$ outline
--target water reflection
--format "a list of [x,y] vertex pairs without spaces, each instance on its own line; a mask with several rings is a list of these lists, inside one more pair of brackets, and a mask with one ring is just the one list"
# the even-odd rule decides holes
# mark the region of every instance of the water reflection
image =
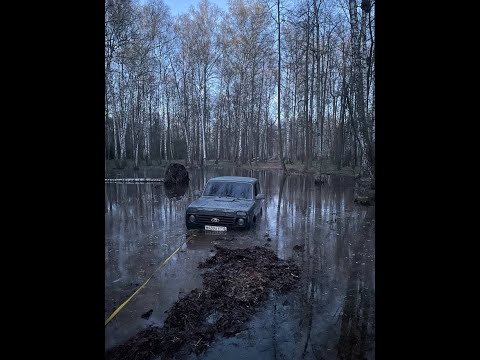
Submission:
[[164,186],[166,195],[169,199],[180,200],[185,194],[188,188],[188,184],[174,184],[176,185],[165,186],[167,185]]
[[[342,359],[359,357],[372,358],[374,354],[374,242],[374,210],[353,203],[353,179],[345,177],[329,177],[322,187],[315,186],[312,176],[294,175],[284,176],[279,172],[231,168],[190,171],[190,185],[179,192],[170,193],[160,184],[106,184],[105,191],[105,262],[105,318],[142,283],[160,263],[178,247],[186,237],[185,209],[194,198],[194,190],[202,190],[207,180],[212,177],[229,175],[257,177],[260,181],[261,192],[265,193],[262,217],[252,231],[221,234],[206,234],[202,231],[191,231],[191,239],[184,247],[119,314],[106,329],[106,348],[124,340],[149,324],[162,324],[166,311],[180,296],[201,285],[201,277],[197,264],[211,255],[215,244],[230,247],[269,246],[282,258],[295,257],[302,267],[302,278],[299,291],[289,296],[289,306],[277,306],[275,312],[276,326],[287,334],[297,334],[295,341],[287,340],[275,346],[276,351],[288,356],[308,358]],[[147,322],[140,315],[150,309],[155,310]],[[204,355],[204,359],[215,358],[215,350],[211,349]],[[228,342],[218,341],[215,347],[228,349]],[[272,328],[260,327],[266,337],[271,336]],[[257,321],[272,322],[272,314],[267,311],[264,319]],[[253,346],[251,356],[263,357],[266,353],[258,354]],[[303,250],[293,250],[298,245]]]

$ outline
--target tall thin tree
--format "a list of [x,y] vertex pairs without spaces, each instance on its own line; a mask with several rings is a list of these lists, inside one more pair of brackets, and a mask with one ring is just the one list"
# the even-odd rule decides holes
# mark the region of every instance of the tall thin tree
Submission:
[[281,107],[280,109],[281,98],[280,93],[281,95],[281,41],[280,43],[281,36],[281,32],[280,28],[281,24],[280,15],[280,0],[277,0],[278,29],[278,81],[277,85],[278,89],[277,100],[277,115],[278,121],[279,143],[279,152],[281,164],[284,173],[288,173],[285,163],[283,153],[283,142],[281,130]]

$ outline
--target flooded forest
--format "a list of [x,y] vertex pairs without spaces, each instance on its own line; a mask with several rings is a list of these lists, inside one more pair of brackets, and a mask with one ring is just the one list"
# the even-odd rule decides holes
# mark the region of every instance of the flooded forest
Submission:
[[[178,6],[179,0],[105,0],[105,359],[375,359],[375,0],[194,0],[186,10]],[[206,196],[204,190],[210,181],[253,184],[251,197]],[[198,224],[202,210],[211,226]],[[183,171],[181,182],[171,171]],[[236,226],[224,223],[229,215]],[[242,229],[243,219],[250,225]]]

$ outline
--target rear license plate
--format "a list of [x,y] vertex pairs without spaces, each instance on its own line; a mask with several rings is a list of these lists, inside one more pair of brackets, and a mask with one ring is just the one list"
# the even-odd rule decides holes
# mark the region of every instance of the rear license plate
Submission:
[[218,231],[227,231],[227,227],[223,226],[215,226],[205,225],[205,230]]

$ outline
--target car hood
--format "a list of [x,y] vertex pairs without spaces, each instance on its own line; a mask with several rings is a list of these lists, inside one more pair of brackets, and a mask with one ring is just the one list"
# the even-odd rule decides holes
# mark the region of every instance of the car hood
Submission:
[[187,210],[196,209],[199,211],[205,210],[208,211],[221,211],[226,212],[233,211],[231,212],[242,211],[248,212],[254,204],[254,200],[248,200],[231,198],[217,197],[203,197],[192,202],[189,206]]

